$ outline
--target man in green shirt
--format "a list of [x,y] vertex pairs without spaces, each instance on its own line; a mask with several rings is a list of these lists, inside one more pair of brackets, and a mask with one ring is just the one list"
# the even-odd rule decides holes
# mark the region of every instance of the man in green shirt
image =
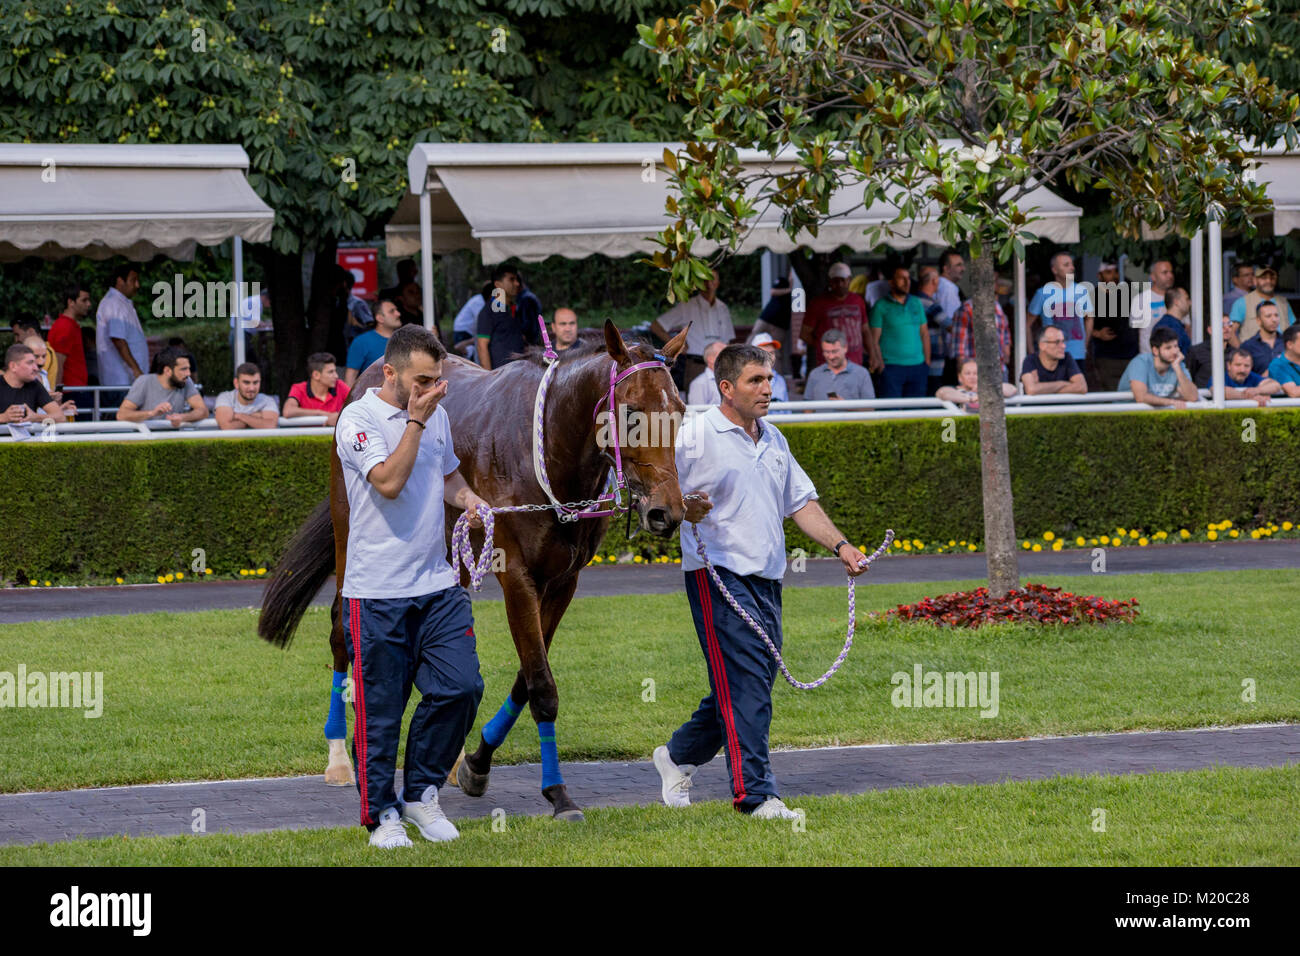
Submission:
[[891,269],[889,294],[878,300],[872,308],[870,322],[873,338],[885,364],[880,398],[922,397],[926,395],[930,357],[930,343],[923,302],[910,294],[910,274],[907,268],[898,266]]

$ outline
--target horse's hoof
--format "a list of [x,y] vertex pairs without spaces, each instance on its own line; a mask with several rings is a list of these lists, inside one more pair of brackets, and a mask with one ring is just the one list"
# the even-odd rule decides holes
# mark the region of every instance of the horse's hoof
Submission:
[[474,797],[482,797],[487,790],[489,779],[489,773],[480,774],[471,769],[462,751],[456,770],[455,781],[467,796]]
[[558,784],[543,789],[543,794],[553,806],[553,819],[569,822],[580,822],[585,820],[583,812],[567,793],[567,787],[563,784]]
[[330,786],[343,787],[352,786],[355,782],[352,766],[347,754],[343,740],[329,740],[330,757],[324,776],[325,783]]

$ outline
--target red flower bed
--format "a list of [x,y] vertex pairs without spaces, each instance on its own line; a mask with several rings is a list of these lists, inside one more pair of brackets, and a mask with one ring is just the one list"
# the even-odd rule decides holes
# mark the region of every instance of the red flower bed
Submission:
[[925,599],[915,604],[899,606],[884,613],[887,619],[925,621],[942,626],[975,628],[987,623],[1000,622],[1026,622],[1046,624],[1077,624],[1135,620],[1139,612],[1137,599],[1110,601],[1094,596],[1081,596],[1043,585],[1029,584],[1022,588],[1011,591],[1000,600],[990,598],[987,588],[982,587],[973,591],[952,593]]

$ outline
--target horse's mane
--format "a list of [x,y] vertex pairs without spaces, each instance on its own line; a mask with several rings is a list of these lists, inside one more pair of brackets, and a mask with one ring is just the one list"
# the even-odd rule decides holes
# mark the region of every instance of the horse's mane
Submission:
[[[577,342],[570,348],[558,353],[560,363],[566,363],[606,351],[604,333],[602,329],[594,328],[584,328],[579,330]],[[623,340],[629,351],[641,348],[646,354],[637,357],[645,361],[653,356],[655,350],[652,344],[642,335],[629,338],[625,336]],[[544,349],[542,346],[530,346],[521,353],[522,358],[537,366],[545,367]]]

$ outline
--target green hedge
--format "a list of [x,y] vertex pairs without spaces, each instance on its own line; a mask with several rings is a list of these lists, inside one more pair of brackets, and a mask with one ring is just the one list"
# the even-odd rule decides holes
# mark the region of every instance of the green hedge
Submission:
[[[0,549],[0,580],[54,579],[84,580],[190,571],[193,548],[203,548],[208,566],[219,575],[272,564],[297,526],[327,491],[328,438],[288,436],[274,439],[111,443],[30,442],[0,446],[0,470],[9,477],[4,548]],[[1300,409],[1017,416],[1008,421],[1017,524],[1022,536],[1100,534],[1118,527],[1176,531],[1226,519],[1247,527],[1265,519],[1295,521],[1300,515]],[[982,539],[977,419],[953,419],[785,426],[793,453],[810,474],[829,513],[854,541],[875,544],[888,526],[904,537],[928,542]],[[629,545],[617,520],[600,553],[677,554],[677,544],[642,533]],[[790,524],[790,547],[809,545]]]

